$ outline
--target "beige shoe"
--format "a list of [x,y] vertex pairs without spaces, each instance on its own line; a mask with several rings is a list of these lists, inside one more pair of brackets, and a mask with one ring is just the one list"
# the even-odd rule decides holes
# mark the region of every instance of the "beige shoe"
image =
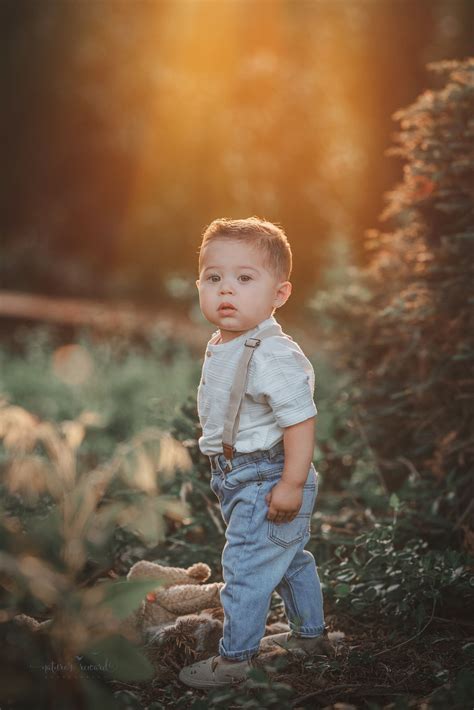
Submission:
[[179,680],[190,687],[199,688],[209,688],[225,686],[245,680],[249,672],[253,666],[249,660],[232,662],[226,661],[219,656],[216,656],[203,661],[195,663],[182,669],[179,674]]
[[279,647],[297,654],[312,655],[312,654],[330,656],[334,655],[334,647],[325,634],[320,635],[316,637],[301,637],[294,634],[291,631],[272,635],[262,638],[259,649],[260,652],[267,652],[275,650]]

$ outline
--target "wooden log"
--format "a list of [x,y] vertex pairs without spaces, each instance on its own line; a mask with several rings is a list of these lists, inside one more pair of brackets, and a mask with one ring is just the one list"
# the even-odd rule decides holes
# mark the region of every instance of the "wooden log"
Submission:
[[184,315],[178,315],[174,312],[163,310],[153,310],[135,306],[125,301],[111,303],[73,298],[55,298],[33,294],[0,290],[0,319],[11,319],[43,322],[75,327],[86,327],[109,335],[138,336],[150,336],[155,331],[170,339],[184,342],[194,348],[202,349],[210,336],[212,327],[204,321],[196,324]]

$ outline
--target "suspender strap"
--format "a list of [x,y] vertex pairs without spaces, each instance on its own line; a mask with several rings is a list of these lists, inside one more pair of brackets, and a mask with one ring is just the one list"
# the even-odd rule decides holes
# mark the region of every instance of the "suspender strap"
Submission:
[[247,384],[249,365],[256,348],[260,345],[261,341],[266,338],[277,335],[284,335],[281,330],[280,326],[273,325],[259,332],[257,330],[256,337],[249,337],[245,342],[245,346],[237,366],[235,375],[230,394],[229,403],[224,423],[222,443],[224,455],[228,463],[228,470],[232,470],[231,462],[234,452],[234,443],[239,424],[240,414],[240,410]]

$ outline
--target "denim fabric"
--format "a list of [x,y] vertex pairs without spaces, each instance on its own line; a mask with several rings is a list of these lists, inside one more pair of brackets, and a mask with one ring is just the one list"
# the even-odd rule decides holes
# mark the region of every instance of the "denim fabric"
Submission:
[[268,506],[264,498],[281,477],[284,464],[283,444],[280,442],[269,450],[235,455],[232,461],[232,469],[226,472],[226,458],[222,455],[211,456],[211,489],[220,501],[221,511],[226,527],[226,542],[222,555],[224,586],[221,591],[221,600],[224,610],[224,628],[219,650],[222,657],[237,660],[248,659],[257,653],[260,641],[263,636],[272,593],[275,589],[283,599],[290,628],[300,636],[311,637],[321,635],[324,630],[323,603],[320,582],[313,555],[304,549],[310,535],[310,519],[317,494],[318,475],[311,463],[304,489],[302,506],[297,517],[289,523],[277,524],[267,519]]

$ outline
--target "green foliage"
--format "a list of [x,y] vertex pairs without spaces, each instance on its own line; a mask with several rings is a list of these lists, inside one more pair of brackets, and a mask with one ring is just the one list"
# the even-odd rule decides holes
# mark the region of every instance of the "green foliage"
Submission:
[[[448,614],[467,607],[472,594],[473,579],[467,555],[454,550],[430,550],[426,541],[415,539],[399,542],[396,520],[389,524],[376,523],[374,527],[355,537],[354,541],[338,547],[335,552],[335,557],[320,568],[329,598],[333,598],[336,608],[344,609],[353,615],[372,618],[378,615],[390,624],[408,623],[418,631],[434,613],[435,608]],[[400,507],[399,499],[391,497],[395,511]]]
[[[128,439],[150,425],[166,430],[199,379],[199,366],[187,347],[165,339],[158,334],[151,334],[145,348],[134,345],[128,340],[119,338],[96,343],[86,334],[82,335],[75,344],[76,351],[70,352],[59,347],[52,330],[40,327],[17,336],[18,353],[5,346],[0,347],[0,393],[14,403],[42,418],[57,422],[78,419],[84,412],[96,414],[94,424],[89,425],[88,437],[82,444],[79,455],[87,461],[87,466],[109,456],[119,441]],[[73,356],[78,354],[84,374],[83,378],[77,377],[77,366]]]
[[[74,695],[91,694],[91,708],[102,691],[84,680],[91,665],[100,674],[123,680],[145,680],[151,677],[153,669],[143,654],[122,637],[124,620],[136,609],[146,593],[157,587],[157,581],[128,582],[111,580],[117,560],[113,559],[111,542],[118,531],[126,531],[142,543],[141,556],[164,537],[166,515],[176,521],[184,519],[186,508],[178,499],[161,494],[161,481],[170,479],[177,468],[188,469],[190,460],[184,448],[159,429],[148,428],[117,448],[112,457],[89,471],[77,466],[77,452],[87,433],[87,428],[79,419],[57,424],[41,420],[24,409],[3,400],[0,404],[0,438],[2,457],[0,536],[1,601],[4,615],[11,620],[21,613],[48,619],[48,627],[37,634],[39,642],[30,644],[38,668],[51,676],[47,681],[40,677],[37,682],[46,695],[49,685],[60,684],[64,674],[70,680],[71,704]],[[27,645],[24,634],[33,632],[36,621],[20,618],[9,629],[4,646],[7,659],[14,668],[17,645]],[[15,692],[27,703],[32,699],[31,683],[22,684]],[[37,675],[35,669],[25,667],[22,672],[29,681]],[[1,699],[9,698],[7,690]]]
[[152,665],[140,650],[121,635],[111,635],[81,650],[87,661],[94,665],[98,665],[104,668],[107,673],[117,680],[128,681],[139,681],[150,680],[154,673]]
[[[313,300],[314,313],[321,314],[339,355],[334,361],[347,378],[339,390],[334,407],[345,413],[345,421],[339,422],[353,461],[345,477],[358,476],[359,460],[370,461],[370,470],[363,463],[361,479],[367,469],[386,495],[396,491],[402,497],[426,483],[433,493],[417,500],[419,521],[425,520],[423,535],[429,537],[433,514],[431,508],[433,496],[438,502],[437,516],[451,522],[448,544],[459,546],[469,534],[458,522],[468,525],[469,475],[473,465],[473,380],[470,375],[474,352],[471,304],[466,297],[472,286],[472,183],[473,163],[474,59],[429,65],[432,70],[448,76],[446,86],[436,91],[425,91],[412,105],[394,114],[402,129],[396,136],[397,146],[388,152],[405,159],[404,180],[387,195],[388,205],[381,218],[392,221],[393,231],[368,230],[365,244],[373,259],[366,270],[351,269],[346,276],[349,283]],[[338,454],[330,451],[337,464]]]
[[156,551],[156,557],[162,562],[186,567],[198,561],[207,561],[216,578],[220,578],[221,554],[224,543],[224,525],[217,500],[210,488],[209,458],[201,454],[198,445],[200,432],[195,395],[191,395],[182,406],[179,413],[173,420],[170,432],[173,437],[184,444],[193,463],[189,471],[177,471],[175,476],[163,490],[173,495],[181,495],[189,506],[190,514],[185,526],[179,525],[170,530],[165,542]]
[[159,584],[159,580],[132,580],[128,581],[124,580],[120,580],[112,584],[107,585],[102,599],[102,603],[113,611],[114,616],[119,619],[124,619],[137,608],[145,596],[147,592],[153,591]]

